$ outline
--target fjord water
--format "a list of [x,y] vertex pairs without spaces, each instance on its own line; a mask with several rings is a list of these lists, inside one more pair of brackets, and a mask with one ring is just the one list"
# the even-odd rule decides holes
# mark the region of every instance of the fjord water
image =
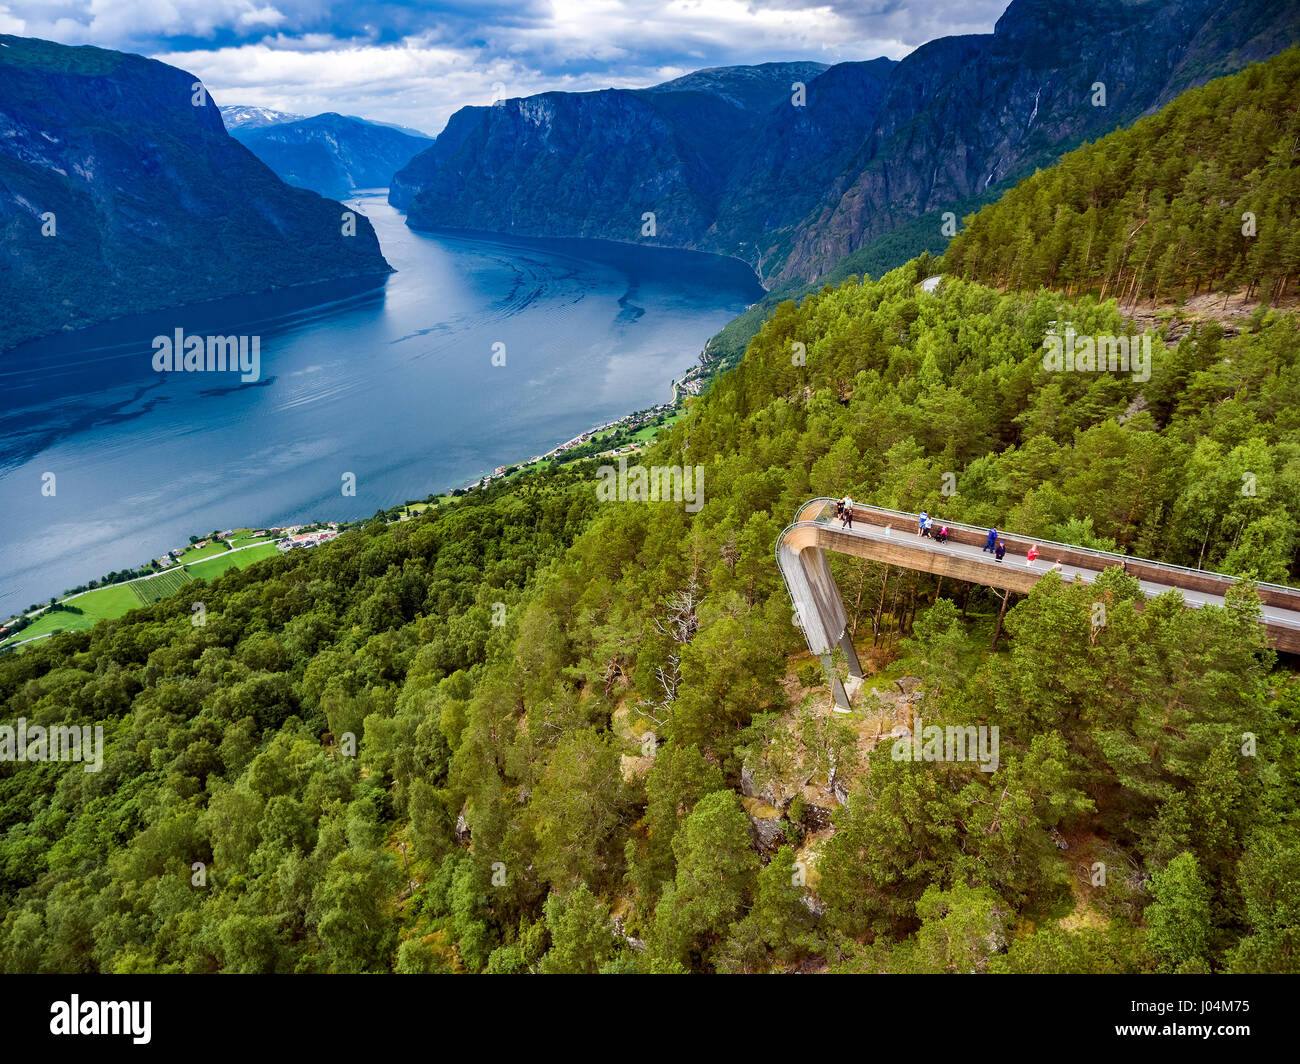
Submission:
[[[385,279],[331,284],[134,317],[24,345],[0,357],[0,618],[110,571],[138,565],[215,528],[355,518],[467,482],[501,465],[532,457],[594,426],[671,398],[670,383],[694,362],[708,337],[763,293],[752,271],[735,260],[652,248],[581,241],[541,241],[412,232],[380,193],[362,193],[348,203],[370,217],[394,273]],[[153,338],[181,328],[188,334],[260,335],[260,380],[242,384],[237,373],[156,373],[152,367]],[[343,474],[355,473],[355,496],[342,495]],[[494,345],[504,344],[505,366],[493,366]],[[42,494],[50,472],[55,494]]]

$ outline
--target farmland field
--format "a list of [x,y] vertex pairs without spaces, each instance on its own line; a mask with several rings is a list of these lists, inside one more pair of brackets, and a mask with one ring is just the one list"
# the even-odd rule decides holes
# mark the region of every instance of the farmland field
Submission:
[[128,585],[141,605],[148,605],[174,593],[193,579],[185,568],[174,568],[149,579],[132,582]]

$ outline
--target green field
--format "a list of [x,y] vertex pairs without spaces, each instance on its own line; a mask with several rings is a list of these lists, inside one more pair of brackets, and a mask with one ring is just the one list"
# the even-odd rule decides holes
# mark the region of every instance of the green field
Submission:
[[170,595],[192,580],[190,575],[184,568],[173,568],[149,579],[136,581],[126,585],[134,594],[140,605],[148,605]]
[[261,543],[274,543],[276,537],[272,536],[265,536],[255,537],[249,534],[249,530],[236,530],[236,534],[229,539],[232,549],[237,549],[254,544]]
[[268,541],[240,552],[227,551],[218,543],[217,553],[204,550],[204,559],[191,566],[173,568],[147,579],[96,589],[61,601],[66,603],[66,609],[43,613],[28,626],[7,640],[0,642],[0,647],[53,633],[92,628],[99,620],[120,618],[130,611],[170,596],[195,579],[213,580],[232,568],[243,568],[277,553],[274,542]]
[[227,553],[227,548],[222,541],[210,541],[202,548],[190,547],[186,549],[180,560],[180,564],[188,565],[194,562]]
[[685,409],[680,409],[667,417],[662,425],[648,425],[637,431],[632,437],[635,442],[647,442],[653,440],[660,430],[671,426],[685,414]]
[[68,610],[42,613],[26,628],[12,637],[11,641],[16,642],[61,631],[86,629],[94,626],[101,619],[120,617],[130,610],[138,607],[140,602],[129,585],[115,585],[83,594],[67,601]]
[[193,578],[211,580],[233,568],[244,568],[259,560],[274,556],[278,553],[275,543],[270,540],[259,545],[237,552],[232,551],[211,559],[203,561],[189,567],[190,574]]

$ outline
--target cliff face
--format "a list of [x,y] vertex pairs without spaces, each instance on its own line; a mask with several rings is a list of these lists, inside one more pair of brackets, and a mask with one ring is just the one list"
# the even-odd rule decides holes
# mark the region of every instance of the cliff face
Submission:
[[236,126],[230,134],[245,145],[288,184],[313,190],[325,196],[342,197],[359,188],[388,187],[395,173],[434,142],[430,138],[416,137],[388,127],[333,113],[327,113],[307,118],[258,126]]
[[[760,78],[749,68],[701,72],[649,90],[580,94],[556,93],[458,112],[434,147],[418,156],[393,180],[392,203],[408,211],[411,224],[652,242],[738,255],[773,282],[817,279],[846,255],[919,215],[975,197],[991,185],[1050,163],[1060,154],[1159,107],[1184,89],[1273,54],[1300,40],[1300,4],[1293,0],[1014,0],[991,34],[939,39],[901,60],[840,64],[818,73],[787,64]],[[792,104],[791,82],[806,82],[805,107]],[[656,235],[641,235],[641,214],[656,213]],[[1105,84],[1105,106],[1093,105],[1095,82]],[[770,85],[770,92],[745,93],[752,84]]]
[[[1084,0],[1016,0],[999,21],[992,36],[939,40],[918,50],[898,64],[851,181],[830,190],[817,209],[800,222],[790,254],[780,262],[779,279],[815,278],[844,256],[915,216],[979,194],[991,184],[1049,165],[1064,152],[1158,108],[1185,89],[1279,51],[1300,38],[1300,22],[1272,0],[1225,3],[1220,0],[1148,0],[1122,5],[1100,5]],[[1093,105],[1095,83],[1105,85],[1105,106]]]
[[[578,236],[694,247],[713,223],[734,171],[737,149],[759,136],[771,110],[790,96],[793,81],[810,81],[825,70],[821,64],[796,63],[702,71],[652,89],[546,94],[457,111],[431,149],[418,156],[394,178],[389,200],[407,211],[412,225],[473,228],[545,236]],[[655,235],[642,238],[643,213],[654,212]]]
[[342,205],[287,185],[226,132],[213,100],[194,104],[194,75],[142,57],[88,47],[71,48],[43,41],[0,35],[0,324],[0,349],[59,330],[80,327],[125,314],[301,283],[390,272],[369,221],[357,214],[355,236],[343,236]]

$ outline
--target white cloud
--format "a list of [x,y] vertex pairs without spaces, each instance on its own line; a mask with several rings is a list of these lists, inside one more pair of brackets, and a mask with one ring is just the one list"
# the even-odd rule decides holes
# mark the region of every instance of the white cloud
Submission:
[[432,0],[0,0],[0,28],[61,41],[140,51],[196,73],[220,102],[259,105],[306,114],[335,110],[438,132],[458,107],[492,100],[494,83],[504,82],[511,97],[554,89],[580,90],[650,85],[705,66],[813,58],[827,63],[885,55],[898,59],[926,40],[949,33],[988,32],[1007,0],[968,0],[960,8],[913,0]]
[[246,32],[264,32],[285,23],[287,17],[275,6],[251,0],[40,0],[36,3],[9,0],[9,10],[21,14],[27,10],[25,33],[71,44],[92,44],[110,48],[130,48],[133,43],[176,36],[211,38],[219,30],[234,29]]
[[18,35],[26,35],[26,22],[12,13],[9,6],[5,4],[0,4],[0,33]]
[[504,58],[473,57],[455,49],[413,45],[380,46],[343,44],[306,51],[259,44],[204,51],[162,54],[153,57],[197,74],[219,105],[237,103],[307,114],[333,110],[406,125],[432,133],[440,132],[448,116],[462,106],[490,104],[496,83],[506,84],[508,96],[521,96],[554,89],[578,91],[609,87],[633,87],[659,80],[652,72],[612,80],[607,74],[545,75]]

